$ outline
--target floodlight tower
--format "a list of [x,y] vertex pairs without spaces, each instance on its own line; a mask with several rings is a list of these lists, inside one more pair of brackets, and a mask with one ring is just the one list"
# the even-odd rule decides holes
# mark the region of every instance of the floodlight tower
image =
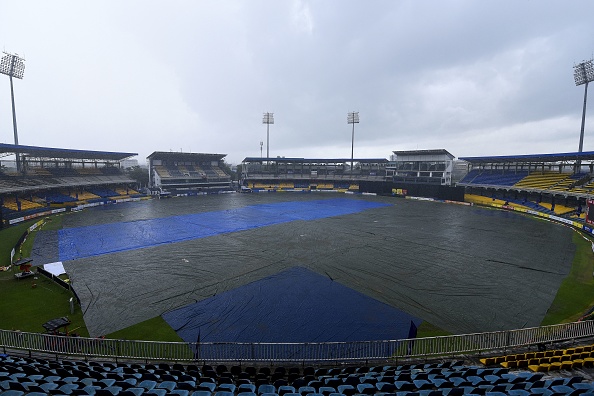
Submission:
[[[4,52],[4,56],[0,60],[0,74],[9,75],[11,92],[12,111],[14,138],[15,145],[18,145],[18,138],[16,117],[14,97],[13,81],[13,77],[20,79],[23,78],[25,66],[24,62],[24,58],[19,57],[18,54],[12,54]],[[17,170],[20,171],[21,169],[19,155],[20,154],[16,153],[16,162]]]
[[351,174],[353,170],[354,152],[354,138],[355,124],[360,122],[359,121],[359,112],[358,112],[353,111],[348,113],[347,118],[347,122],[348,124],[352,124],[352,137],[351,158]]
[[274,113],[265,112],[264,114],[263,112],[263,124],[267,124],[267,158],[269,158],[269,126],[270,124],[274,124]]
[[263,155],[263,153],[262,155],[263,145],[263,141],[260,141],[261,156],[261,160]]
[[574,66],[574,78],[576,86],[585,85],[583,108],[582,117],[580,137],[579,148],[579,152],[581,153],[583,149],[583,143],[585,124],[585,119],[587,99],[587,95],[588,83],[594,81],[594,72],[593,59],[586,61],[584,61]]

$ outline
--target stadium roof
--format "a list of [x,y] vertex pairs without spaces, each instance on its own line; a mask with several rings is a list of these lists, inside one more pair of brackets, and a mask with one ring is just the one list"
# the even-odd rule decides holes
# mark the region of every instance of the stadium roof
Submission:
[[206,153],[174,152],[163,152],[155,151],[146,158],[149,159],[167,159],[195,161],[198,160],[214,160],[218,161],[224,158],[228,154],[214,154]]
[[68,149],[30,146],[7,144],[0,143],[0,154],[8,153],[9,154],[16,153],[34,157],[73,159],[89,159],[112,160],[117,160],[119,161],[138,155],[137,153],[110,152]]
[[425,150],[409,150],[393,151],[394,154],[399,155],[445,155],[443,154],[448,155],[452,157],[455,157],[445,149],[427,149]]
[[558,162],[582,160],[589,161],[594,160],[594,151],[588,152],[577,152],[563,153],[541,154],[514,155],[508,156],[496,156],[474,157],[459,157],[459,159],[472,163],[516,163],[520,162],[529,163]]
[[294,158],[276,157],[272,158],[252,157],[247,157],[241,162],[273,162],[296,163],[350,163],[351,161],[361,163],[386,163],[389,161],[384,158],[373,158],[359,159],[355,158],[351,160],[349,157],[348,159],[342,158],[328,159]]

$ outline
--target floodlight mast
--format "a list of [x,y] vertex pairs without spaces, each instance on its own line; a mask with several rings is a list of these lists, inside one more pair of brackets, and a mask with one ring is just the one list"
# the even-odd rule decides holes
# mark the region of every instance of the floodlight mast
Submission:
[[585,126],[585,119],[587,99],[587,95],[588,83],[594,81],[594,70],[593,59],[586,61],[584,61],[574,66],[574,78],[576,86],[585,85],[585,86],[582,117],[579,147],[579,153],[581,153],[583,149],[583,142]]
[[[20,79],[23,78],[25,66],[24,59],[19,57],[18,54],[12,54],[4,52],[4,56],[0,60],[0,73],[9,76],[11,93],[12,113],[13,122],[14,142],[18,147],[18,138],[16,117],[13,82],[13,77]],[[15,153],[17,171],[21,170],[20,158],[18,153]]]
[[270,158],[269,153],[269,128],[270,124],[274,124],[274,113],[267,112],[263,112],[263,124],[267,124],[267,143],[266,141],[267,149],[267,159]]
[[352,137],[351,158],[351,175],[353,170],[354,154],[354,139],[355,123],[359,123],[359,112],[358,112],[353,111],[348,113],[347,118],[347,122],[348,124],[352,124]]

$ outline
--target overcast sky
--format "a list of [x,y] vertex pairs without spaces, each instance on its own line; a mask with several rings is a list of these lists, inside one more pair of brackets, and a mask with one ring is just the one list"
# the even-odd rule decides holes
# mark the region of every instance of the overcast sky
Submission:
[[[262,124],[262,112],[273,112],[275,124],[270,126],[270,157],[351,158],[351,126],[347,122],[348,111],[359,111],[360,123],[355,126],[355,158],[388,158],[394,150],[445,148],[456,157],[571,152],[578,150],[584,88],[575,86],[572,66],[594,55],[594,1],[590,0],[389,0],[343,0],[79,1],[0,1],[0,44],[4,51],[25,56],[25,78],[14,82],[19,144],[89,150],[135,152],[140,163],[153,151],[177,151],[227,154],[226,161],[235,165],[248,156],[260,156],[260,141],[266,156],[266,125]],[[9,77],[0,74],[0,143],[13,143]],[[594,105],[588,105],[584,151],[594,151]]]

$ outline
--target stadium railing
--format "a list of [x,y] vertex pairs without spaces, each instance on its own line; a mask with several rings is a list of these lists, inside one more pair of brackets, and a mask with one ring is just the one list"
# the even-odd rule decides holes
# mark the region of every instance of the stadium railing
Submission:
[[338,362],[395,360],[409,358],[448,358],[466,354],[503,353],[525,347],[577,340],[594,336],[594,321],[583,321],[572,323],[521,329],[469,334],[409,339],[373,341],[292,343],[173,342],[159,342],[77,337],[23,332],[11,330],[0,330],[0,346],[5,350],[23,350],[32,353],[50,354],[99,359],[185,361],[221,362],[229,361],[274,362],[322,362],[327,361]]

